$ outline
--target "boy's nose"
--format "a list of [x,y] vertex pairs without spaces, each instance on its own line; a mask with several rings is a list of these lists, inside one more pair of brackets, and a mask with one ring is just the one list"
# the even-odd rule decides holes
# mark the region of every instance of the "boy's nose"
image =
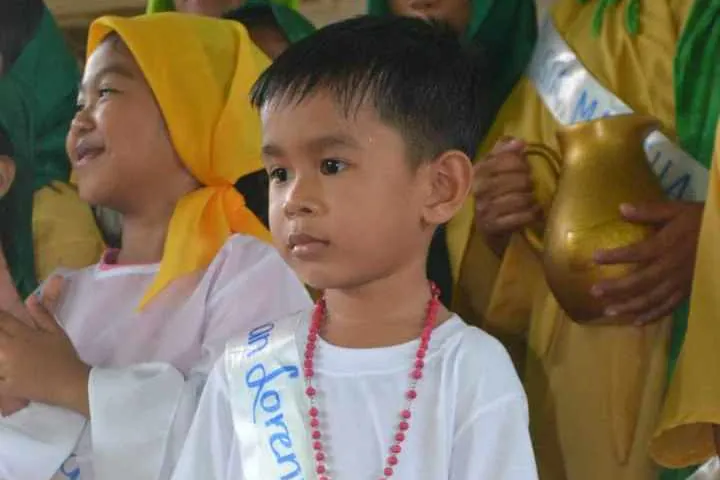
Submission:
[[286,216],[290,218],[300,216],[307,216],[316,215],[321,212],[323,208],[317,185],[312,185],[308,182],[300,181],[299,178],[288,192],[283,206],[283,210]]

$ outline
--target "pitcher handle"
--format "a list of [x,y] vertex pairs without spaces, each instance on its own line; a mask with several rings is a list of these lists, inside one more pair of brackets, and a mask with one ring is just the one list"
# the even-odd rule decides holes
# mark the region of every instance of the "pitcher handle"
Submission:
[[[543,158],[557,177],[559,179],[562,164],[560,155],[553,149],[542,143],[528,143],[525,149],[525,154],[527,157],[532,156],[537,156]],[[544,252],[544,242],[540,235],[531,227],[524,228],[524,236],[533,249],[540,253]]]

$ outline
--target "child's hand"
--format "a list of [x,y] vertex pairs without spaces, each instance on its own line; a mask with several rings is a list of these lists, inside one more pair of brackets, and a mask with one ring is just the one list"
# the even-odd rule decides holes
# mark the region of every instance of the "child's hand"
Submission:
[[[0,310],[8,312],[17,318],[21,318],[25,322],[31,324],[29,313],[25,309],[21,298],[15,286],[3,251],[0,244]],[[0,416],[8,416],[21,410],[26,407],[29,402],[26,400],[0,396]]]
[[[28,298],[27,307],[35,323],[35,329],[6,313],[0,313],[0,395],[11,397],[18,397],[71,409],[89,416],[88,396],[87,392],[90,368],[79,359],[76,351],[70,340],[43,303],[35,295]],[[49,295],[47,302],[52,302],[52,295]],[[50,293],[47,289],[44,296]]]
[[6,417],[11,415],[25,408],[29,403],[27,400],[20,399],[8,397],[0,397],[0,416]]

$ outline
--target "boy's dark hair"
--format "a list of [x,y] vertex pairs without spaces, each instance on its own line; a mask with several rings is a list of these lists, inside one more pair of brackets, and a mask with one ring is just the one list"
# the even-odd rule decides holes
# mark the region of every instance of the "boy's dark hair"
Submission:
[[22,52],[27,43],[32,39],[43,15],[45,7],[42,0],[0,0],[0,52],[2,59],[0,65],[7,72]]
[[365,102],[370,102],[384,122],[398,129],[404,138],[413,160],[429,160],[448,150],[460,150],[473,159],[488,126],[487,115],[489,100],[482,74],[493,75],[482,71],[483,62],[478,52],[463,44],[448,26],[412,18],[362,16],[328,26],[294,45],[276,59],[257,81],[251,93],[252,103],[259,108],[274,102],[298,102],[321,89],[331,92],[347,114],[351,114]]
[[236,21],[241,23],[249,30],[253,28],[271,28],[276,30],[290,43],[285,33],[277,21],[271,7],[259,5],[250,7],[241,7],[230,11],[224,14],[223,18]]

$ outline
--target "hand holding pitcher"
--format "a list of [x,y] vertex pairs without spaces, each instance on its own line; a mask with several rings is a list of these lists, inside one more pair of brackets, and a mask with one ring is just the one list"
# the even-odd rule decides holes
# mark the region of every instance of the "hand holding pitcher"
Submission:
[[517,139],[506,138],[498,141],[491,152],[474,166],[474,177],[473,191],[475,199],[475,226],[483,235],[496,253],[501,254],[506,244],[510,234],[521,231],[539,219],[541,210],[536,201],[530,167],[525,154],[525,143]]
[[[648,164],[642,142],[658,123],[654,119],[633,114],[608,117],[563,127],[558,132],[559,153],[543,145],[531,145],[528,152],[547,160],[533,163],[533,168],[553,169],[558,183],[543,233],[526,228],[526,237],[542,256],[547,283],[561,307],[576,322],[585,323],[607,320],[608,309],[612,313],[612,305],[618,299],[607,296],[596,288],[617,287],[617,283],[642,271],[645,258],[631,256],[624,261],[597,262],[596,252],[623,249],[631,245],[651,243],[658,225],[630,221],[621,215],[620,205],[665,202],[665,195],[657,178]],[[636,317],[631,314],[612,317],[613,321],[625,324],[636,321]],[[629,293],[639,294],[635,289]],[[627,309],[627,313],[638,311]]]
[[608,316],[633,316],[637,325],[648,323],[662,318],[671,313],[681,301],[688,297],[691,291],[698,240],[704,204],[685,202],[659,202],[639,205],[623,205],[620,212],[628,222],[653,226],[658,230],[645,241],[612,250],[595,252],[595,260],[601,265],[626,264],[640,264],[639,268],[625,277],[601,282],[593,286],[593,294],[609,304],[604,313]]

